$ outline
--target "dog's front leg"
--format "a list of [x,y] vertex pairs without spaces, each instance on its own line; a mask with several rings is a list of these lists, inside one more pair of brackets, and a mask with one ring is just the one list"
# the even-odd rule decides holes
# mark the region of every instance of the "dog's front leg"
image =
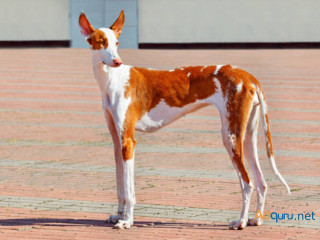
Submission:
[[124,220],[120,220],[115,226],[116,228],[125,229],[133,227],[133,214],[134,206],[136,202],[135,198],[134,181],[134,156],[136,141],[134,137],[134,129],[135,123],[131,121],[124,129],[121,135],[121,145],[123,164],[123,172],[124,192],[126,207],[126,215]]
[[118,211],[116,215],[110,215],[106,222],[111,223],[116,223],[120,220],[123,220],[125,215],[125,208],[124,210],[125,204],[124,184],[123,179],[124,181],[123,172],[123,162],[121,154],[121,147],[118,134],[112,117],[106,108],[104,112],[109,131],[112,137],[114,146],[114,154],[116,166],[116,183],[117,187],[118,203]]

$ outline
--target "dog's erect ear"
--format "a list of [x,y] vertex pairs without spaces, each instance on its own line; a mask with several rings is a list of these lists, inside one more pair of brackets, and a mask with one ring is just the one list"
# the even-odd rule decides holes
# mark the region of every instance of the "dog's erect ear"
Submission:
[[118,18],[113,24],[113,25],[109,28],[113,30],[117,38],[118,39],[121,33],[125,20],[125,18],[124,11],[122,10]]
[[79,17],[79,24],[81,28],[81,33],[86,37],[87,37],[93,33],[94,29],[92,25],[91,25],[86,17],[84,12],[81,12],[81,13]]

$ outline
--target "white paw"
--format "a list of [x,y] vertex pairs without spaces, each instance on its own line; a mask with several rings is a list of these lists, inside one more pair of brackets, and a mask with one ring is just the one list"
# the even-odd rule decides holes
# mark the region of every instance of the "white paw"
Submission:
[[259,217],[259,218],[254,219],[256,218],[249,218],[248,223],[246,224],[253,226],[258,226],[262,224],[263,220]]
[[110,215],[108,219],[105,221],[108,223],[117,223],[118,221],[123,219],[124,217],[122,213],[121,215],[117,214],[118,215]]
[[133,225],[133,221],[127,220],[119,220],[118,222],[114,227],[118,229],[130,229]]
[[236,220],[231,222],[229,225],[229,229],[236,230],[241,230],[246,227],[247,224],[245,220],[241,219],[240,220]]

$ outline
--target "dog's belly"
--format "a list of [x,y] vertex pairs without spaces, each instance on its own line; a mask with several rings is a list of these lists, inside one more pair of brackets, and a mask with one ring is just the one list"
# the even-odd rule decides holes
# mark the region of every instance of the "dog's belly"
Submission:
[[136,126],[136,130],[141,131],[148,132],[152,132],[157,130],[167,125],[185,115],[188,113],[195,111],[198,109],[209,105],[207,102],[203,101],[197,101],[193,103],[186,105],[182,107],[171,107],[168,105],[163,101],[161,101],[157,106],[150,111],[143,115],[141,119],[137,122]]

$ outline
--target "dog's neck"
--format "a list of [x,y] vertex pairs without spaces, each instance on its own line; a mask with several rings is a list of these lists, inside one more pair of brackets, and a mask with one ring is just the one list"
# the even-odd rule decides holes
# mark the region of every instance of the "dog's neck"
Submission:
[[110,71],[109,67],[104,64],[93,55],[92,56],[92,62],[94,74],[99,86],[101,93],[106,91],[109,84],[110,78],[111,77],[109,75]]
[[112,80],[111,74],[114,70],[115,69],[105,64],[99,59],[98,54],[96,51],[91,51],[92,53],[92,62],[94,74],[99,86],[102,95],[103,94],[107,94],[108,86],[110,85],[110,81]]

